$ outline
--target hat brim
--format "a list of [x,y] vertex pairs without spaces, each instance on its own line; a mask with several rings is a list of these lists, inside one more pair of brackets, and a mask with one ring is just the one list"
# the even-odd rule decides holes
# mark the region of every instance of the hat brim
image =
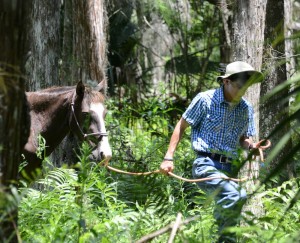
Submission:
[[217,81],[220,82],[221,82],[221,80],[225,78],[229,78],[233,75],[241,73],[247,73],[250,77],[247,81],[247,83],[249,86],[255,84],[255,83],[259,83],[263,81],[264,77],[264,76],[261,72],[252,70],[248,70],[248,71],[239,72],[232,74],[225,75],[219,76],[217,77]]

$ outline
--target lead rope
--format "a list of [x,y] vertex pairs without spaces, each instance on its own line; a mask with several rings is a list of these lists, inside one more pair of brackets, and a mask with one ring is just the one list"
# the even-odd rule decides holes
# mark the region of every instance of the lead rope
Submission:
[[[208,181],[210,180],[219,179],[228,180],[236,182],[242,182],[246,181],[250,178],[248,177],[240,178],[240,179],[228,177],[221,176],[217,177],[210,177],[195,179],[188,179],[177,175],[171,172],[168,172],[168,175],[180,180],[191,183],[198,182]],[[108,169],[115,172],[128,175],[136,175],[138,176],[155,174],[162,173],[160,170],[151,171],[147,172],[130,172],[118,169],[108,165],[107,163],[100,163],[103,165]],[[268,140],[266,140],[265,139],[258,142],[258,148],[262,162],[263,160],[264,162],[263,149],[269,148],[271,146],[271,142]],[[263,146],[260,144],[264,143],[265,141],[267,144]]]
[[[196,179],[188,179],[177,175],[171,172],[168,172],[168,176],[169,175],[175,178],[183,181],[192,183],[194,182],[198,182],[207,181],[215,179],[220,179],[229,180],[237,182],[242,182],[247,180],[249,178],[243,178],[239,179],[227,177],[211,177]],[[160,170],[151,171],[147,172],[130,172],[118,169],[108,165],[103,165],[109,170],[123,174],[130,175],[136,175],[138,176],[155,174],[162,173]]]
[[[271,144],[270,140],[262,139],[264,140],[260,140],[257,144],[258,146],[257,150],[258,148],[259,155],[261,162],[264,162],[265,161],[264,157],[263,150],[268,148],[272,145]],[[248,178],[254,177],[252,175],[251,177],[252,165],[252,160],[255,160],[256,154],[250,154],[249,161]],[[262,143],[266,143],[266,145],[261,145]]]
[[[258,143],[258,147],[257,150],[258,148],[260,158],[263,163],[265,161],[264,157],[263,150],[268,148],[272,145],[271,144],[270,140],[262,139],[264,140],[260,140]],[[260,144],[265,143],[267,144],[263,146],[263,145]]]

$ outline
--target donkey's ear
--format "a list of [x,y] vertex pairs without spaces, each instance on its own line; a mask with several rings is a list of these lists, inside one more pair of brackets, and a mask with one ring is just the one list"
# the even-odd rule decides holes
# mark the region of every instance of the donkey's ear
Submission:
[[95,87],[95,91],[96,90],[99,92],[104,92],[105,88],[105,80],[103,80]]
[[83,96],[84,95],[85,87],[83,83],[81,82],[83,81],[79,81],[77,84],[76,89],[76,94],[80,96]]

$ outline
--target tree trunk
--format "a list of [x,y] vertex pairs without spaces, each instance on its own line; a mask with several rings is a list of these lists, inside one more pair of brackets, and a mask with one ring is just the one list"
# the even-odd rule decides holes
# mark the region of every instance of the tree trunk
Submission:
[[285,44],[286,64],[287,78],[288,78],[292,77],[295,73],[296,72],[296,68],[295,51],[294,41],[292,38],[294,33],[293,28],[293,15],[294,11],[293,4],[294,0],[284,0],[284,29],[285,35],[284,33],[285,39]]
[[[286,66],[286,73],[287,79],[290,79],[296,72],[295,48],[294,44],[293,35],[294,34],[293,27],[293,19],[294,9],[293,0],[285,0],[284,3],[284,28],[285,44]],[[295,170],[296,166],[294,162],[291,162],[293,163],[287,165],[287,170],[288,178],[293,178],[296,174]],[[289,141],[290,145],[292,145],[292,141]],[[292,90],[295,87],[291,87]],[[294,100],[290,100],[291,103]]]
[[23,5],[22,1],[14,0],[0,0],[0,54],[1,52],[0,61],[0,198],[1,202],[0,207],[1,214],[0,225],[0,239],[4,242],[17,242],[19,236],[16,229],[17,223],[17,207],[8,199],[14,197],[10,194],[12,189],[16,184],[19,166],[21,158],[20,156],[21,150],[27,141],[29,133],[29,120],[26,100],[25,97],[25,84],[23,76],[20,73],[20,62],[23,50],[21,45],[22,41],[23,19]]
[[232,48],[232,43],[231,39],[232,33],[232,20],[231,22],[232,16],[232,12],[228,7],[227,0],[218,0],[217,5],[220,11],[220,13],[223,25],[222,28],[220,25],[220,38],[219,36],[220,42],[220,59],[222,64],[225,64],[230,63],[231,54]]
[[104,0],[100,0],[94,1],[90,0],[86,1],[80,0],[55,0],[51,1],[45,0],[31,0],[27,5],[26,9],[27,25],[26,47],[27,53],[27,58],[25,63],[26,71],[30,81],[27,88],[32,91],[56,85],[75,85],[80,79],[84,82],[91,80],[96,81],[97,84],[105,78],[106,56],[106,24],[107,20],[105,8]]
[[59,74],[60,69],[61,49],[60,40],[61,42],[61,16],[62,0],[28,0],[26,3],[26,29],[25,48],[27,52],[26,54],[25,67],[25,72],[28,78],[27,87],[28,90],[33,91],[48,87],[55,85],[61,85]]
[[106,80],[105,71],[107,59],[106,58],[106,26],[107,20],[104,0],[97,0],[99,1],[89,0],[85,1],[79,0],[72,0],[73,26],[73,50],[72,55],[75,61],[72,67],[72,73],[76,83],[79,79],[85,81],[89,80],[94,81],[96,85],[103,80]]
[[[265,47],[265,64],[268,71],[266,78],[261,87],[261,95],[262,97],[278,85],[287,80],[287,63],[285,57],[286,50],[284,37],[286,32],[285,29],[284,12],[284,0],[268,0],[265,35],[266,42]],[[274,129],[282,120],[288,116],[289,101],[282,103],[282,101],[288,94],[288,90],[286,90],[271,98],[269,102],[262,104],[260,112],[261,128],[261,133],[263,137],[269,136]],[[278,162],[288,154],[292,144],[291,140],[289,140],[269,166],[273,170],[278,164]],[[287,124],[281,128],[278,132],[271,137],[273,144],[277,144],[280,140],[289,130],[290,126]],[[294,175],[291,167],[289,171],[290,176]],[[288,179],[289,175],[284,175],[285,179]]]
[[[233,27],[232,58],[235,62],[237,60],[244,61],[252,65],[256,70],[260,70],[262,65],[262,57],[264,37],[266,2],[265,0],[251,0],[247,1],[241,0],[236,0],[233,12]],[[246,176],[250,177],[244,186],[246,188],[248,195],[252,193],[255,187],[259,173],[259,161],[247,162],[241,172],[242,176]],[[256,120],[257,140],[259,136],[259,119],[258,107],[260,84],[256,84],[249,88],[245,96],[245,97],[254,107]],[[244,208],[244,211],[250,211],[255,215],[260,215],[262,212],[262,204],[260,198],[250,198]]]

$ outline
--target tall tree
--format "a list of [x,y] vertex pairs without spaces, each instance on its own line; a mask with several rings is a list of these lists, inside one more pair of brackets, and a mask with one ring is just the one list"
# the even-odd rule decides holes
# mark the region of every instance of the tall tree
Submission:
[[[285,13],[284,0],[268,0],[266,17],[265,40],[265,58],[264,63],[266,67],[267,73],[265,81],[261,87],[261,96],[263,96],[273,89],[273,88],[287,80],[287,65],[290,65],[290,62],[287,62],[285,52],[286,54],[285,41]],[[261,127],[261,133],[263,137],[269,136],[275,128],[284,118],[288,116],[289,101],[284,98],[288,96],[288,90],[285,90],[275,96],[274,96],[266,103],[262,104],[260,113]],[[269,167],[275,168],[279,161],[287,155],[291,147],[292,149],[292,143],[290,138],[288,141],[274,159]],[[274,144],[277,144],[284,135],[288,132],[290,128],[288,124],[284,125],[277,133],[272,135],[271,139]],[[290,166],[288,170],[289,177],[293,177],[293,171]],[[287,174],[285,177],[288,178]]]
[[27,110],[25,94],[25,84],[24,79],[20,72],[21,59],[23,50],[21,45],[22,41],[23,19],[23,2],[18,0],[0,0],[0,54],[1,52],[0,61],[0,202],[0,209],[1,213],[0,226],[0,239],[4,242],[18,242],[18,236],[16,228],[17,222],[17,208],[7,199],[13,197],[10,194],[13,185],[16,186],[18,171],[20,160],[20,153],[22,148],[26,142],[29,132],[29,120]]
[[[95,1],[91,0],[86,1],[80,0],[67,0],[66,5],[69,2],[72,8],[68,10],[72,12],[72,20],[71,18],[73,32],[71,37],[68,29],[64,30],[66,34],[63,39],[72,46],[72,50],[67,54],[73,58],[69,71],[74,82],[77,82],[79,78],[84,81],[90,80],[95,81],[98,83],[103,80],[106,80],[105,72],[107,59],[106,56],[106,31],[107,19],[105,5],[105,0],[99,0]],[[62,60],[63,63],[68,60]],[[69,12],[68,16],[70,16]]]
[[[232,53],[232,61],[236,60],[245,61],[252,65],[257,70],[261,70],[262,64],[262,60],[265,24],[266,2],[265,0],[251,0],[247,1],[241,0],[236,0],[234,4],[233,14]],[[248,194],[252,193],[258,178],[260,162],[258,161],[247,161],[244,166],[242,173],[249,177],[249,181],[245,184]],[[258,102],[260,99],[259,92],[260,88],[260,84],[256,84],[249,88],[245,96],[248,101],[254,106],[256,121],[257,134],[256,140],[258,140],[260,132],[259,129],[259,109]],[[255,198],[248,203],[244,210],[249,210],[256,215],[261,213],[262,209],[262,202],[257,198]]]

